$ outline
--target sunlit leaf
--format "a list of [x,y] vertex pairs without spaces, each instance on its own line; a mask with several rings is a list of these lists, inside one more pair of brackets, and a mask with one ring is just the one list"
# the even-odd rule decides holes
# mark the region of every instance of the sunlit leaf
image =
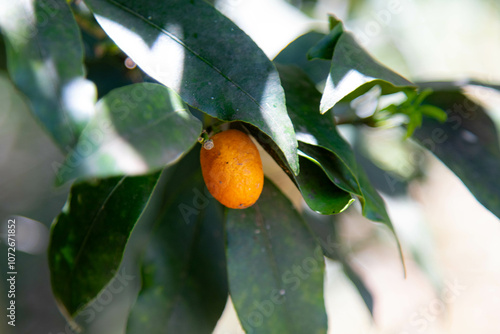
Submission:
[[53,292],[63,313],[73,317],[85,306],[94,299],[112,278],[119,266],[129,237],[135,225],[146,206],[158,180],[159,172],[151,175],[136,177],[119,177],[95,181],[91,183],[80,183],[73,186],[66,204],[61,213],[55,220],[52,226],[48,258]]
[[127,86],[113,90],[99,101],[96,106],[96,115],[84,130],[75,147],[71,152],[62,166],[58,174],[58,181],[63,182],[76,177],[107,176],[129,174],[127,175],[141,174],[160,169],[175,162],[195,144],[202,129],[202,123],[188,111],[187,107],[176,93],[165,86],[149,83],[142,83]]
[[331,32],[309,51],[310,58],[331,58],[331,64],[330,72],[326,82],[320,106],[320,112],[324,113],[332,109],[339,101],[350,101],[362,95],[367,92],[376,85],[380,86],[382,95],[394,93],[408,89],[416,89],[415,85],[378,62],[365,50],[359,45],[350,32],[343,31],[343,24],[334,17],[330,16]]
[[351,100],[367,92],[376,85],[380,86],[382,95],[395,93],[407,89],[415,88],[413,84],[375,60],[358,44],[350,33],[344,32],[339,38],[335,47],[329,76],[326,83],[321,102],[320,109],[321,113],[324,113],[332,108],[341,100]]
[[230,294],[242,326],[247,333],[315,333],[327,333],[327,318],[324,305],[323,290],[324,258],[321,249],[299,215],[294,209],[292,203],[267,179],[261,197],[252,207],[242,210],[227,209],[227,251]]
[[26,96],[29,100],[34,113],[63,151],[68,151],[75,143],[84,127],[93,115],[96,92],[94,84],[84,78],[83,55],[82,44],[79,30],[70,9],[65,0],[18,0],[14,1],[0,0],[0,27],[4,35],[7,52],[7,63],[10,76],[17,86]]
[[272,63],[250,38],[233,23],[203,0],[177,0],[140,2],[131,0],[86,0],[100,25],[119,47],[131,57],[143,71],[161,83],[175,90],[186,103],[214,117],[227,121],[241,120],[252,124],[271,137],[278,145],[294,173],[298,173],[297,145],[292,124],[286,112],[284,95],[277,72]]

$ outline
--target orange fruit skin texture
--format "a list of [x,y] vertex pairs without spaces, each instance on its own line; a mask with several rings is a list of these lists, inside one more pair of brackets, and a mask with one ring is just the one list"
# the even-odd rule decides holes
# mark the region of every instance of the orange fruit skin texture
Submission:
[[238,130],[231,129],[212,136],[214,147],[209,150],[202,147],[200,154],[200,160],[203,177],[210,194],[221,203],[229,208],[238,209],[244,209],[254,204],[258,199],[262,191],[264,182],[264,175],[259,151],[248,135]]

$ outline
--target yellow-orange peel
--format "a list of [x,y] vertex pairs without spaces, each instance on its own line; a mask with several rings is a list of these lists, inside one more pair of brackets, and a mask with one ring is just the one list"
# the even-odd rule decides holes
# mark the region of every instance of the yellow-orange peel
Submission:
[[212,145],[204,145],[201,149],[200,156],[200,160],[203,177],[209,191],[214,198],[227,207],[235,209],[244,209],[254,204],[258,199],[262,191],[264,182],[264,177],[261,158],[257,148],[248,135],[238,130],[231,129],[217,134],[211,137]]

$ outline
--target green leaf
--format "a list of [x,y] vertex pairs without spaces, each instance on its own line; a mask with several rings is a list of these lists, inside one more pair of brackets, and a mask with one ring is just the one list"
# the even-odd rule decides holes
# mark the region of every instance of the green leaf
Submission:
[[[318,146],[311,145],[299,142],[299,155],[300,155],[312,161],[321,167],[321,168],[331,181],[333,183],[341,189],[357,196],[362,196],[361,190],[357,180],[357,176],[347,169],[341,160],[334,154],[330,151]],[[357,167],[355,172],[357,173]]]
[[279,146],[294,173],[298,173],[297,145],[292,124],[286,112],[284,95],[280,83],[278,74],[272,63],[250,38],[232,22],[203,0],[177,0],[140,2],[132,0],[85,0],[99,23],[116,44],[130,56],[142,70],[155,79],[178,92],[186,103],[214,117],[227,121],[239,120],[252,124],[270,136]]
[[[359,186],[356,180],[356,161],[352,150],[348,143],[341,137],[336,128],[333,118],[329,116],[324,116],[317,113],[317,109],[321,98],[321,94],[303,71],[295,66],[277,64],[283,86],[286,94],[288,111],[294,125],[297,138],[299,142],[299,147],[303,156],[314,159],[320,163],[331,180],[339,187],[349,192],[360,195]],[[328,151],[332,153],[325,159],[319,159],[317,155],[325,155],[324,151]],[[310,146],[320,147],[325,150],[316,149],[312,153]],[[327,163],[331,168],[324,168]]]
[[440,122],[445,122],[447,118],[447,114],[446,113],[443,109],[430,105],[422,105],[418,108],[419,112],[426,116],[433,118],[439,121]]
[[288,45],[274,58],[274,62],[284,65],[295,65],[301,68],[316,84],[324,82],[326,79],[330,68],[331,58],[328,60],[320,59],[308,60],[306,56],[306,50],[311,48],[327,35],[313,31],[299,37]]
[[334,53],[334,49],[340,37],[344,33],[343,25],[337,18],[332,15],[329,16],[330,26],[330,33],[323,38],[315,45],[311,47],[307,53],[307,57],[309,60],[316,59],[326,59],[328,60],[332,59]]
[[381,87],[381,95],[390,94],[402,91],[408,89],[415,89],[415,85],[391,70],[381,64],[374,59],[357,43],[351,33],[347,32],[343,32],[341,36],[335,41],[331,66],[329,75],[327,79],[320,106],[320,112],[324,113],[331,109],[340,101],[349,101],[364,94],[377,85]]
[[163,208],[156,220],[142,268],[142,288],[128,319],[127,334],[144,333],[211,333],[222,313],[228,297],[227,276],[224,243],[224,228],[223,207],[208,193],[202,177],[199,161],[199,145],[176,165],[164,189]]
[[100,100],[96,106],[96,115],[84,130],[75,148],[66,159],[58,174],[58,181],[62,183],[76,177],[90,177],[95,176],[102,177],[126,174],[130,175],[143,174],[160,169],[175,162],[195,144],[202,129],[202,123],[188,111],[187,107],[174,91],[161,85],[149,83],[141,83],[118,88],[112,91]]
[[494,123],[485,111],[483,107],[470,100],[459,91],[436,91],[426,99],[425,103],[446,110],[448,117],[445,123],[440,123],[433,119],[426,117],[421,128],[415,131],[414,137],[422,146],[430,151],[458,176],[480,203],[498,217],[500,217],[500,178],[497,177],[500,164],[500,150],[498,133]]
[[338,187],[330,180],[321,167],[311,160],[301,156],[299,158],[301,168],[301,172],[295,177],[295,181],[307,205],[314,211],[323,214],[328,215],[340,213],[347,209],[354,201],[350,193],[343,190]]
[[299,215],[294,209],[292,203],[267,179],[261,197],[252,207],[242,210],[227,209],[227,254],[230,294],[241,323],[247,333],[327,333],[327,317],[324,304],[323,291],[324,260],[321,249]]
[[135,225],[146,206],[158,180],[159,172],[151,175],[136,177],[121,177],[95,181],[91,183],[82,183],[74,185],[71,190],[67,203],[52,225],[50,243],[48,253],[49,264],[53,292],[63,313],[72,318],[86,305],[93,300],[112,278],[120,264],[127,241]]
[[96,92],[94,84],[84,78],[83,55],[82,44],[78,27],[65,0],[20,0],[16,1],[0,0],[0,27],[4,35],[6,45],[8,69],[11,77],[17,86],[29,99],[34,113],[45,127],[58,145],[64,151],[69,151],[75,143],[84,127],[94,113],[94,105],[96,97]]
[[421,126],[422,122],[422,114],[419,109],[413,108],[412,108],[411,112],[409,115],[409,122],[407,128],[407,132],[405,137],[408,138],[413,134],[415,130]]

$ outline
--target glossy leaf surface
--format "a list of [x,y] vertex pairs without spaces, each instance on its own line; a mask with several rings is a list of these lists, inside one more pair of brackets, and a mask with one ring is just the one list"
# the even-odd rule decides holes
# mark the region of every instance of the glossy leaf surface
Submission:
[[247,333],[327,333],[327,320],[323,297],[323,284],[324,262],[323,255],[319,246],[292,204],[270,181],[266,180],[262,195],[255,205],[243,210],[227,209],[227,248],[230,294],[241,323]]
[[133,59],[143,71],[161,83],[175,90],[186,103],[214,117],[227,121],[239,120],[253,124],[267,134],[278,144],[294,173],[298,173],[297,145],[292,124],[286,112],[284,95],[276,69],[268,58],[246,34],[209,4],[202,0],[177,0],[140,2],[132,0],[86,0],[100,25],[119,47]]
[[52,226],[48,256],[52,287],[55,296],[64,313],[72,317],[85,306],[94,299],[112,278],[119,266],[129,237],[135,225],[146,206],[158,180],[159,173],[136,177],[118,177],[95,181],[91,183],[80,183],[73,186],[66,204]]
[[95,117],[84,130],[76,145],[60,169],[57,179],[62,182],[78,177],[102,177],[127,174],[131,175],[142,174],[157,170],[175,162],[188,151],[195,144],[202,129],[202,123],[191,114],[184,103],[176,93],[162,85],[147,83],[141,83],[115,89],[101,99],[96,106],[97,112]]

